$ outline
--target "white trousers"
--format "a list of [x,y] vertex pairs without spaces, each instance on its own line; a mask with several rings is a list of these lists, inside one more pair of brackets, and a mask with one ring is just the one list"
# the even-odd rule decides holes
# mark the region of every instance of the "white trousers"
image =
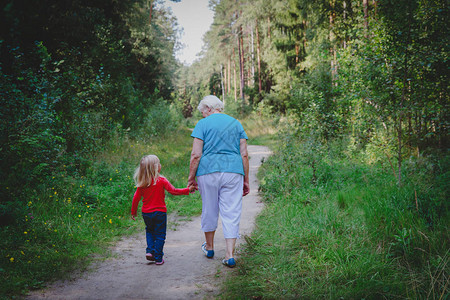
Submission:
[[239,229],[242,207],[243,181],[243,175],[234,173],[223,173],[217,172],[197,177],[198,186],[202,199],[202,204],[201,227],[204,232],[208,232],[215,231],[217,227],[219,212],[221,216],[224,238],[238,238],[239,234]]

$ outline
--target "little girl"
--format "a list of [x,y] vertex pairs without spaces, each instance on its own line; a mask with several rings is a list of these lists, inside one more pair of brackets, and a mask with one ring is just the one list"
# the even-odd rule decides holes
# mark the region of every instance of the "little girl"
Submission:
[[165,190],[174,195],[187,195],[195,190],[194,186],[187,188],[179,189],[175,188],[167,179],[159,174],[161,170],[161,165],[157,156],[153,155],[147,155],[142,158],[139,167],[135,170],[134,178],[137,188],[132,201],[131,216],[134,221],[135,219],[139,202],[142,198],[143,203],[142,208],[142,214],[146,227],[146,238],[147,242],[146,255],[146,259],[150,261],[155,261],[157,266],[164,264],[163,255],[163,248],[165,241],[166,234],[167,212],[165,201]]

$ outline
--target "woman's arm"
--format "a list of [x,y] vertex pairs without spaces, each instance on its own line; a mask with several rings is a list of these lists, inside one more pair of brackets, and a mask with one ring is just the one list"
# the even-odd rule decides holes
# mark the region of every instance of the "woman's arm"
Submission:
[[196,138],[194,138],[192,150],[191,154],[189,171],[188,182],[188,186],[195,185],[193,186],[197,187],[197,183],[195,179],[196,174],[200,160],[203,150],[203,140]]
[[247,146],[247,140],[245,139],[240,139],[240,151],[243,163],[244,173],[244,179],[243,196],[245,196],[250,192],[249,179],[249,162]]

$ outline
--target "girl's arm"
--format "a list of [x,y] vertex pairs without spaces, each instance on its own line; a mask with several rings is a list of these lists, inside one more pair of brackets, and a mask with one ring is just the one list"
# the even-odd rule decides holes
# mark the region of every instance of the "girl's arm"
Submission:
[[137,214],[138,205],[141,198],[140,188],[137,188],[132,201],[131,216],[133,220],[134,220]]
[[189,188],[184,188],[178,189],[180,188],[175,188],[166,178],[162,177],[161,178],[163,181],[164,188],[171,194],[174,195],[188,195],[189,193]]

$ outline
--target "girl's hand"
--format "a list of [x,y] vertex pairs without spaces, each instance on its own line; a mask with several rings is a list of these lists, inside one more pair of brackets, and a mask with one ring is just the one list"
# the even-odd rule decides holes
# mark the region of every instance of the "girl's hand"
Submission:
[[199,189],[195,186],[193,185],[189,185],[191,186],[188,186],[190,194],[191,193],[195,193],[196,189],[197,190]]
[[132,220],[136,221],[135,220],[136,215],[131,215]]

